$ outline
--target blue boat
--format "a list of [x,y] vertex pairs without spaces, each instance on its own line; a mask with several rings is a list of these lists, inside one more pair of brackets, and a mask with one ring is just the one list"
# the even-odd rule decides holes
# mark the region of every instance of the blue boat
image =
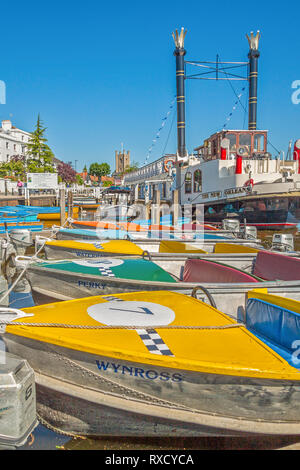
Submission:
[[24,210],[14,210],[13,207],[7,206],[9,207],[1,207],[0,210],[0,222],[7,221],[37,221],[37,215],[34,211]]
[[35,232],[42,231],[43,229],[43,225],[42,223],[34,222],[30,223],[30,221],[28,222],[12,222],[6,223],[8,222],[2,223],[0,221],[0,234],[3,234],[12,230],[19,229],[26,229]]

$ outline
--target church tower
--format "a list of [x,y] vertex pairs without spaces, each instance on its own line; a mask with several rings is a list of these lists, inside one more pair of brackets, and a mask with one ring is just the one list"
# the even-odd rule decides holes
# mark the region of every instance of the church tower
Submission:
[[130,151],[125,152],[124,150],[120,151],[115,151],[115,172],[116,174],[120,174],[124,173],[125,170],[130,167]]

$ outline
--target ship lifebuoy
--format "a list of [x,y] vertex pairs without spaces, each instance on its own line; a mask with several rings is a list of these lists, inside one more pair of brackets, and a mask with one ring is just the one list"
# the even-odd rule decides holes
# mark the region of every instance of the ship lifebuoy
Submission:
[[[172,159],[167,159],[166,161],[165,159],[164,165],[164,169],[167,173],[169,171],[169,167],[173,167],[174,165],[174,160]],[[173,165],[168,165],[170,163]]]

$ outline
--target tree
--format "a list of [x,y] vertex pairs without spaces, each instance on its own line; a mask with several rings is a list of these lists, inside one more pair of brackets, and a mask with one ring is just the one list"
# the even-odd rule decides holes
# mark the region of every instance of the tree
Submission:
[[106,176],[110,174],[111,170],[110,171],[110,166],[106,163],[100,163],[102,164],[96,163],[92,163],[90,166],[89,170],[89,174],[94,176],[98,176],[99,178],[102,176]]
[[83,179],[80,175],[81,174],[76,174],[76,182],[78,185],[82,185],[84,184],[84,180]]
[[69,184],[75,183],[77,180],[76,178],[77,174],[75,170],[69,164],[62,162],[60,162],[57,167],[57,169],[58,175],[62,182]]
[[43,125],[39,115],[38,115],[36,127],[35,131],[31,133],[31,136],[27,145],[27,154],[29,158],[27,158],[27,166],[28,172],[54,172],[53,163],[52,164],[54,155],[50,147],[46,144],[47,140],[45,137],[45,133],[46,129]]
[[125,169],[124,173],[128,173],[138,170],[139,166],[139,164],[140,163],[136,162],[133,161],[130,167],[126,168],[126,171]]
[[103,187],[109,187],[113,185],[113,182],[111,181],[104,181],[102,184]]
[[12,179],[13,180],[21,179],[21,180],[25,181],[26,177],[26,171],[25,156],[15,155],[11,157],[10,161],[1,163],[0,166],[0,176],[3,177],[8,177]]

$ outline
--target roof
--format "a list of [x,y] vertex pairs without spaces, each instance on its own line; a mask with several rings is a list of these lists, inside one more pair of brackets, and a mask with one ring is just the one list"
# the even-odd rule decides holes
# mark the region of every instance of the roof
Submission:
[[129,187],[121,186],[110,186],[104,190],[104,192],[117,193],[127,193],[131,192],[131,189]]

